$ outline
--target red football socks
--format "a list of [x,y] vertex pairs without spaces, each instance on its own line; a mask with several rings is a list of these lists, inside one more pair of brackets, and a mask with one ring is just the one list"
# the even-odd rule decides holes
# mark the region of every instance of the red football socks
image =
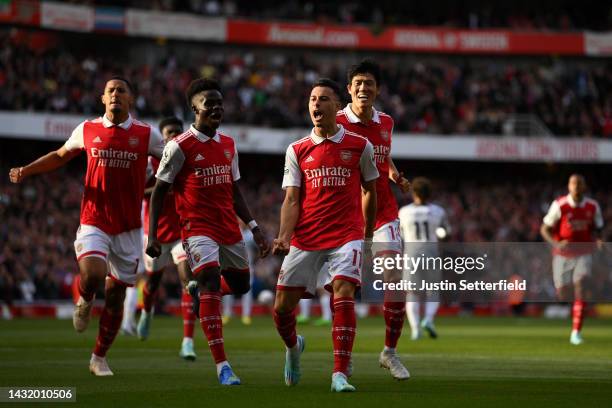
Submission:
[[95,347],[93,353],[99,357],[104,357],[112,344],[120,328],[123,315],[123,309],[121,308],[119,312],[113,314],[105,307],[102,312],[99,323],[99,329]]
[[582,327],[584,316],[585,301],[579,300],[575,300],[573,304],[572,311],[572,329],[576,331],[580,331]]
[[346,374],[350,361],[356,330],[355,303],[354,299],[349,297],[334,298],[333,305],[333,311],[334,309],[333,320],[332,334],[334,354],[334,372],[341,372]]
[[281,313],[274,311],[273,316],[276,327],[279,334],[288,348],[294,347],[297,341],[296,326],[296,320],[294,312]]
[[215,363],[226,361],[224,346],[220,308],[221,300],[221,294],[218,292],[206,292],[200,294],[200,323],[208,342]]
[[385,339],[385,346],[391,348],[396,348],[399,339],[401,335],[405,317],[405,302],[397,302],[385,301],[383,305],[383,312],[386,326]]

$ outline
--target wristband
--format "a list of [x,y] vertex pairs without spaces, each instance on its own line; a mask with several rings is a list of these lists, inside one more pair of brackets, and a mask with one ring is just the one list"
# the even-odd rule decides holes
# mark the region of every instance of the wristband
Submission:
[[256,221],[254,220],[252,220],[247,224],[250,230],[252,230],[259,226],[258,225]]

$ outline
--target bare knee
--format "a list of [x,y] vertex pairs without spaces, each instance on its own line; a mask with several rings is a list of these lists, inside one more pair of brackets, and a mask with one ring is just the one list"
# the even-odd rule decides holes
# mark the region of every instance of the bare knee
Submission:
[[274,305],[274,312],[281,314],[292,312],[294,311],[301,298],[303,292],[299,291],[283,291],[277,290]]
[[220,271],[218,267],[212,267],[200,270],[195,277],[199,284],[201,290],[208,292],[220,292]]
[[337,279],[332,282],[333,293],[335,298],[344,297],[354,298],[355,295],[356,285],[352,282],[342,279]]
[[126,285],[123,283],[115,281],[110,278],[106,280],[105,297],[105,307],[110,310],[114,312],[118,313],[123,310],[123,306],[125,295]]

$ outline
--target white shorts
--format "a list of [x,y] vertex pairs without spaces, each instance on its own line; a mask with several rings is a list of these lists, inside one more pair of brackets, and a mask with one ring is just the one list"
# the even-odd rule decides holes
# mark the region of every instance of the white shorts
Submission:
[[575,257],[566,257],[559,255],[553,255],[552,268],[553,266],[553,280],[556,289],[572,284],[576,283],[591,274],[592,264],[592,254],[586,254]]
[[242,240],[232,245],[221,245],[212,239],[206,236],[195,236],[187,238],[183,243],[187,258],[188,263],[194,276],[204,268],[219,266],[221,271],[230,270],[234,270],[243,271],[249,274],[249,264],[247,251],[245,242]]
[[372,249],[374,256],[378,256],[400,254],[402,253],[402,240],[400,234],[400,225],[399,218],[383,225],[374,231],[373,238],[373,244]]
[[113,279],[121,282],[131,287],[135,284],[138,267],[141,257],[143,245],[142,236],[142,231],[140,228],[114,235],[110,235],[96,227],[88,225],[81,225],[77,231],[76,238],[74,243],[77,260],[88,257],[97,257],[106,261],[109,268],[109,276]]
[[[157,272],[168,266],[171,262],[175,265],[177,265],[181,262],[186,260],[186,254],[181,240],[168,243],[163,243],[161,246],[161,252],[160,256],[156,258],[152,258],[145,253],[144,256],[145,269],[147,273]],[[148,236],[145,235],[143,239],[145,248],[147,247]]]
[[305,290],[303,297],[313,297],[316,292],[318,277],[325,263],[328,262],[327,274],[324,285],[325,289],[331,292],[331,283],[338,278],[355,283],[358,287],[361,283],[361,274],[363,259],[363,240],[353,240],[337,248],[315,251],[307,251],[291,246],[288,254],[283,260],[277,283],[277,290]]

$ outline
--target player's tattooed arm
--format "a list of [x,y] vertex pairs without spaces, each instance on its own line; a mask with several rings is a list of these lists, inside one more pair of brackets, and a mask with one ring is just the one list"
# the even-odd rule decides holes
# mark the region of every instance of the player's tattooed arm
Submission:
[[278,238],[274,240],[273,251],[274,255],[285,255],[289,252],[290,242],[292,236],[299,217],[300,209],[299,205],[300,199],[300,187],[290,186],[286,188],[286,194],[281,208],[280,223],[280,228]]
[[19,183],[29,176],[53,171],[63,166],[79,154],[80,154],[81,150],[68,150],[63,145],[60,149],[51,152],[39,158],[26,166],[14,168],[10,169],[9,175],[11,183]]
[[[254,220],[245,201],[241,191],[242,180],[237,180],[233,182],[234,209],[237,215],[244,223],[248,225]],[[270,250],[270,246],[265,234],[262,230],[260,226],[256,226],[251,229],[255,243],[259,249],[259,254],[262,259],[267,256]]]
[[411,184],[404,176],[404,172],[399,172],[392,159],[389,155],[388,157],[389,171],[389,178],[395,183],[399,186],[400,190],[404,193],[409,193]]
[[147,243],[146,254],[153,258],[158,257],[161,253],[161,245],[157,238],[158,221],[163,208],[165,197],[169,190],[172,184],[159,179],[158,178],[153,190],[150,201],[149,218],[149,231]]
[[370,240],[373,236],[375,225],[377,209],[376,180],[376,179],[362,183],[362,209],[365,222],[365,238]]

